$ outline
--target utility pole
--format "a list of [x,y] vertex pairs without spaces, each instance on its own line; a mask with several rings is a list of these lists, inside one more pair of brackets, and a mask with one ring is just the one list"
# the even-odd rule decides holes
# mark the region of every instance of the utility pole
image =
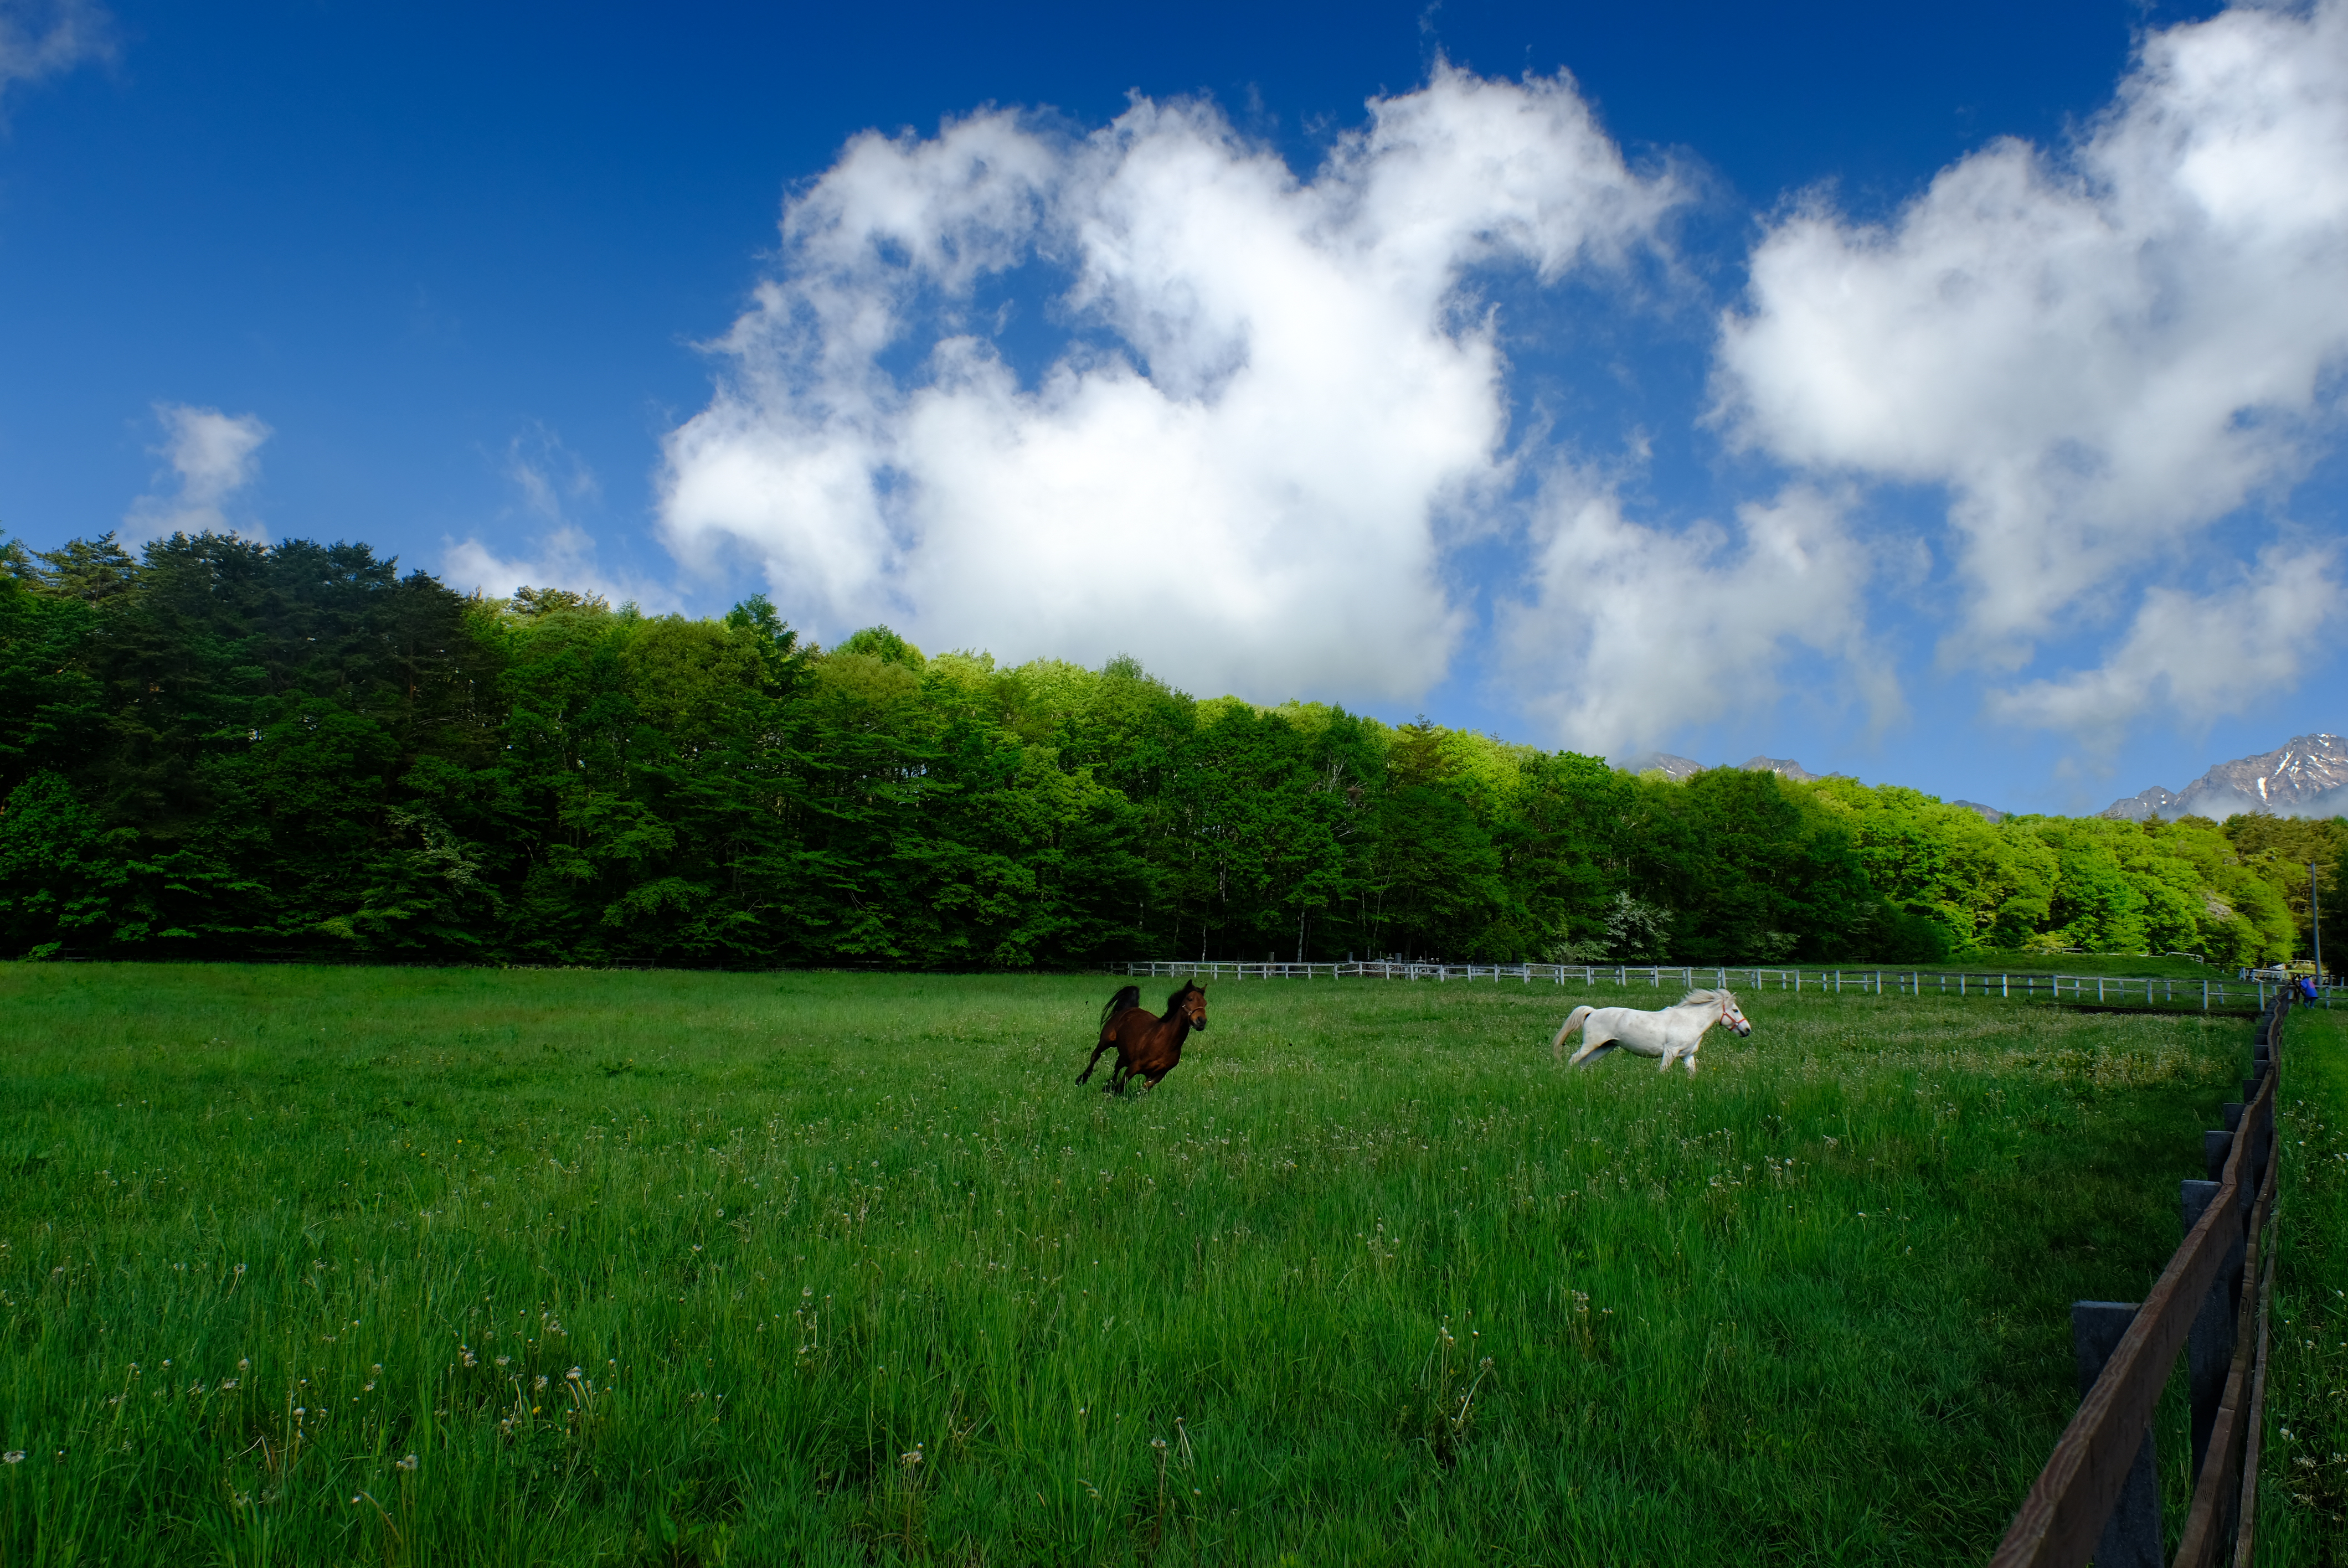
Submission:
[[2321,954],[2320,931],[2320,899],[2318,888],[2317,863],[2309,863],[2310,875],[2312,956],[2315,966],[2317,987],[2325,999],[2327,1009],[2329,1004],[2328,991],[2325,988]]

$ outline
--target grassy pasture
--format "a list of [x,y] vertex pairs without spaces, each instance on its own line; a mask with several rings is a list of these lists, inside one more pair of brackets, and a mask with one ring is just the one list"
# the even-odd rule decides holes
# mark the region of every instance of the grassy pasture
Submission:
[[2322,1568],[2348,1563],[2348,1008],[2297,1011],[2281,1056],[2277,1246],[2257,1554],[2260,1563]]
[[1748,995],[1751,1040],[1715,1033],[1695,1080],[1620,1056],[1567,1075],[1546,1045],[1575,992],[1546,985],[1255,982],[1213,988],[1210,1028],[1159,1091],[1118,1101],[1073,1084],[1112,981],[1097,979],[0,966],[0,1562],[34,1563],[1941,1563],[1985,1557],[2075,1404],[2067,1303],[2139,1296],[2177,1241],[2176,1189],[2249,1054],[2248,1022],[1860,996]]

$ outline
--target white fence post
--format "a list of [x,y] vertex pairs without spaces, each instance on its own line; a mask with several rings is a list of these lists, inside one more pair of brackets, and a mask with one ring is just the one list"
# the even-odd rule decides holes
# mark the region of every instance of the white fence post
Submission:
[[[1369,960],[1290,963],[1285,961],[1159,960],[1121,960],[1107,966],[1108,972],[1135,977],[1229,980],[1290,979],[1314,979],[1324,966],[1333,981],[1348,977],[1416,980],[1430,975],[1440,982],[1450,979],[1450,964]],[[2065,975],[2058,971],[2047,974],[2049,1001],[2060,1004],[2067,979],[2072,999],[2084,1002],[2085,980],[2095,979],[2098,1005],[2133,997],[2137,977]],[[1922,970],[1902,973],[1879,969],[1855,972],[1859,990],[1885,996],[1887,974],[1900,996],[1922,996]],[[1578,968],[1584,988],[1599,983],[1595,965],[1537,964],[1529,959],[1513,966],[1516,979],[1529,987],[1538,968],[1560,988],[1567,983],[1569,968]],[[1774,975],[1781,989],[1803,992],[1808,974],[1797,966],[1788,968],[1747,968],[1747,984],[1756,993],[1766,989],[1767,978]],[[2177,1002],[2176,977],[2140,976],[2147,1007]],[[2200,1009],[2207,1012],[2230,1004],[2229,984],[2199,977]],[[1982,979],[1982,996],[1989,997],[1991,975],[1954,971],[1960,998],[1972,996],[1971,979]],[[1473,982],[1486,968],[1496,983],[1506,978],[1510,966],[1458,965],[1463,979]],[[1821,968],[1818,977],[1820,988],[1841,995],[1847,975],[1839,968]],[[1999,971],[1995,994],[2003,1000],[2013,999],[2013,971]],[[2034,1002],[2039,973],[2024,971],[2022,998]],[[1663,965],[1646,965],[1651,988],[1661,989]],[[1681,983],[1694,988],[1695,965],[1677,966]],[[2257,1004],[2262,1011],[2270,999],[2264,980],[2253,982]],[[1715,987],[1727,989],[1730,971],[1725,966],[1714,966]],[[1627,988],[1631,967],[1618,964],[1611,983]],[[1950,970],[1934,974],[1941,993],[1946,995]]]

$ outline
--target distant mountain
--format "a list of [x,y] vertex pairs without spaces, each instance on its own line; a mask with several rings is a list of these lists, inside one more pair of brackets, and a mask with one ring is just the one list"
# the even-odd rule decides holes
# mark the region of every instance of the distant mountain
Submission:
[[1981,804],[1961,799],[1948,801],[1949,805],[1973,811],[1988,822],[1993,824],[2000,822],[2009,814]]
[[1789,759],[1777,759],[1756,755],[1740,765],[1743,771],[1768,771],[1795,782],[1814,782],[1822,776],[1808,772],[1797,761]]
[[2221,819],[2238,813],[2265,813],[2281,816],[2329,816],[2348,814],[2348,740],[2327,733],[2301,736],[2272,752],[2218,764],[2177,794],[2157,784],[2113,804],[2100,815],[2120,820],[2173,819],[2188,815]]
[[1651,753],[1635,764],[1631,771],[1639,773],[1660,771],[1670,782],[1680,782],[1704,769],[1704,764],[1685,757],[1658,752]]

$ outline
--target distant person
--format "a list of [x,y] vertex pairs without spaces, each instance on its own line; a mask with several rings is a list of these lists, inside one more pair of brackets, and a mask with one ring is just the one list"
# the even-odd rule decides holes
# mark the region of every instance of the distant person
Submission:
[[2318,989],[2312,977],[2309,975],[2302,975],[2298,978],[2298,988],[2305,1005],[2314,1005],[2319,999]]

